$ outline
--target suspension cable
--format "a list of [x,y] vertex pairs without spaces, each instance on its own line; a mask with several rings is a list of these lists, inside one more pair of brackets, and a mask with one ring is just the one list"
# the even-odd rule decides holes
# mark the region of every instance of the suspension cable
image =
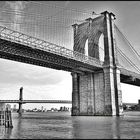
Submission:
[[[28,18],[30,14],[32,17],[36,17],[36,19],[41,20],[48,20],[53,18],[54,19],[57,17],[50,15],[52,16],[43,16],[40,14],[24,13],[26,12],[22,13],[21,11],[7,11],[3,10],[0,12],[10,12],[6,14],[12,14],[25,17],[27,16]],[[86,20],[80,20],[72,18],[68,18],[67,16],[67,18],[68,21],[69,19],[77,22],[82,22]],[[66,18],[63,17],[62,16],[60,22],[62,19],[66,19]],[[11,13],[12,12],[14,13]],[[17,14],[17,12],[18,12],[18,13]],[[58,13],[57,12],[57,14],[58,14]],[[25,15],[26,14],[28,15]]]
[[124,40],[126,40],[127,44],[129,45],[131,49],[139,58],[140,60],[140,54],[138,54],[138,53],[130,43],[125,36],[124,34],[123,36],[123,34],[118,27],[114,24],[116,28],[119,32],[120,33]]
[[[61,9],[65,9],[65,8],[57,5],[51,4],[42,3],[34,1],[30,1],[30,3],[35,3],[36,4],[49,6]],[[87,11],[85,11],[77,9],[70,8],[68,9],[65,10],[81,13],[84,14],[89,14],[89,12]]]
[[126,62],[130,62],[128,63],[139,72],[140,72],[140,69],[127,57],[117,46],[118,52],[128,61]]
[[[40,26],[44,26],[51,27],[53,28],[55,26],[50,25],[52,26],[50,26],[46,24],[42,25],[44,24],[37,23],[33,22],[35,23],[24,23],[20,22],[22,23],[15,22],[11,22],[10,20],[10,22],[2,20],[0,20],[0,22],[12,24],[20,24],[18,25],[28,24]],[[61,24],[61,26],[57,25],[56,27],[63,28],[70,28],[72,26],[70,25],[66,26],[62,26]],[[25,27],[24,26],[24,28],[25,28]],[[50,29],[51,29],[52,28],[50,28]]]

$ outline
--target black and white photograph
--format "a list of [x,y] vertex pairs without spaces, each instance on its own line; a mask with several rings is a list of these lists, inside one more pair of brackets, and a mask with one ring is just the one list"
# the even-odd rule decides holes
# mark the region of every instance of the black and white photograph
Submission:
[[0,139],[140,139],[140,1],[46,1],[28,1],[0,1]]

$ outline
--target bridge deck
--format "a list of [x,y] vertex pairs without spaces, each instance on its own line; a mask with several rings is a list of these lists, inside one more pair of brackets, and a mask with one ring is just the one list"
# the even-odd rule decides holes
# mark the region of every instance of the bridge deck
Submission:
[[102,62],[95,58],[91,57],[85,55],[68,49],[46,41],[44,41],[40,39],[26,35],[22,33],[0,26],[1,31],[0,34],[0,57],[8,59],[32,64],[39,65],[56,69],[60,69],[70,71],[89,71],[87,70],[93,71],[102,68]]
[[[96,71],[103,70],[102,66],[103,62],[91,57],[85,55],[54,44],[35,38],[13,30],[0,26],[0,57],[6,59],[22,62],[41,66],[55,69],[60,70],[65,70],[65,71],[81,73],[86,72],[92,72]],[[121,72],[121,82],[130,84],[140,86],[140,74],[133,72],[127,70],[123,68],[120,68]],[[129,77],[134,77],[132,78]]]
[[0,103],[62,103],[71,104],[72,102],[73,101],[65,100],[21,100],[23,101],[17,100],[0,100]]
[[136,73],[123,68],[120,68],[121,74],[120,78],[122,83],[130,84],[133,85],[140,86],[140,74],[138,74]]

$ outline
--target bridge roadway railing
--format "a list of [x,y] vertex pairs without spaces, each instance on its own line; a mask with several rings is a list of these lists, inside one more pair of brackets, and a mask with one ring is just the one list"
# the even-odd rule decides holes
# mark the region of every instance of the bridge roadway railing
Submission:
[[23,101],[19,100],[0,100],[0,103],[66,103],[70,104],[73,102],[69,100],[21,100]]
[[99,67],[102,67],[102,62],[99,60],[95,58],[88,56],[85,55],[81,53],[74,51],[71,50],[66,48],[49,42],[33,37],[20,32],[9,29],[6,27],[0,26],[0,38],[3,39],[20,44],[28,46],[33,48],[34,49],[41,49],[41,50],[57,54],[58,55],[64,56],[64,57],[72,59],[85,63]]

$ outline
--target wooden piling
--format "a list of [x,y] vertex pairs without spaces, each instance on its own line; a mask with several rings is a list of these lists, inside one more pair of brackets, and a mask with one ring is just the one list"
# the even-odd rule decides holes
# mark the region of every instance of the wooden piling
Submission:
[[12,121],[11,111],[10,109],[9,111],[7,107],[6,110],[1,110],[0,113],[0,125],[3,125],[7,128],[13,128]]
[[6,108],[5,115],[5,127],[9,127],[12,128],[13,127],[12,123],[11,110],[8,110],[8,108]]
[[0,113],[0,125],[4,125],[5,123],[5,111],[1,110]]

